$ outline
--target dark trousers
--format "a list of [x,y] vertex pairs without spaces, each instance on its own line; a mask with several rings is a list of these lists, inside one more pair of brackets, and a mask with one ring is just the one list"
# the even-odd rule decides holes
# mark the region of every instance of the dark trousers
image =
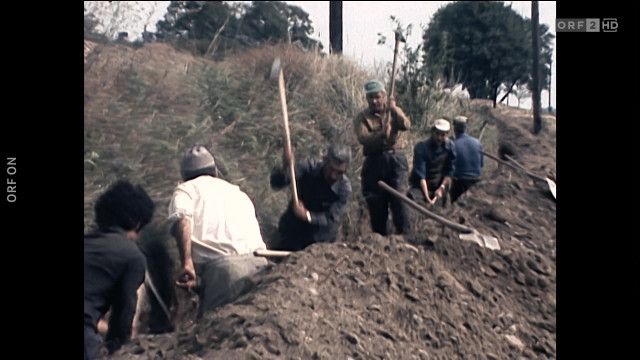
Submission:
[[409,232],[409,224],[406,207],[403,202],[380,188],[377,184],[380,179],[396,190],[402,193],[406,191],[408,176],[408,164],[406,158],[403,153],[399,152],[388,151],[377,155],[370,155],[366,157],[364,161],[361,175],[362,183],[362,192],[367,204],[369,212],[371,225],[373,231],[385,236],[389,234],[387,227],[388,216],[390,208],[394,225],[397,234],[403,234]]
[[96,328],[86,324],[84,326],[84,360],[90,360],[94,359],[99,355],[99,350],[103,342],[101,336],[97,333]]
[[451,203],[453,203],[465,192],[472,186],[477,183],[481,179],[453,179],[451,190]]

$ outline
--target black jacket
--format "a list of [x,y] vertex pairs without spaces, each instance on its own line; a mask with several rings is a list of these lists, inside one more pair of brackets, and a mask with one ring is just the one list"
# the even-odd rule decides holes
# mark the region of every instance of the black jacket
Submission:
[[[295,251],[300,250],[315,242],[332,242],[336,240],[338,228],[346,207],[347,202],[352,190],[349,179],[345,176],[331,185],[325,180],[322,169],[324,162],[312,159],[301,161],[296,164],[296,176],[298,195],[300,199],[311,214],[312,223],[309,223],[296,217],[293,212],[291,202],[281,218],[279,224],[282,245],[278,248]],[[272,172],[270,181],[273,189],[280,189],[290,184],[290,178],[282,168],[275,168]]]
[[131,334],[132,323],[136,308],[137,296],[136,292],[138,288],[144,281],[146,265],[145,257],[134,242],[126,238],[126,232],[118,227],[105,232],[96,232],[85,236],[84,241],[84,317],[85,327],[96,327],[98,321],[111,307],[111,314],[106,342],[107,348],[112,352],[128,341]]

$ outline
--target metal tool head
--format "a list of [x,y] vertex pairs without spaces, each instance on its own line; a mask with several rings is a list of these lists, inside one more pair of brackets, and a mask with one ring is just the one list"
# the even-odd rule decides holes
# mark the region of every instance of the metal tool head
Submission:
[[548,178],[546,178],[546,179],[549,189],[551,192],[554,198],[555,200],[556,198],[556,183],[552,180]]
[[500,246],[497,238],[492,236],[486,235],[480,233],[474,229],[474,231],[470,233],[463,234],[459,234],[459,238],[462,240],[474,242],[480,246],[488,248],[492,250],[500,250]]
[[270,79],[273,80],[277,81],[279,76],[280,71],[282,70],[280,58],[279,57],[275,59],[272,65],[270,75]]

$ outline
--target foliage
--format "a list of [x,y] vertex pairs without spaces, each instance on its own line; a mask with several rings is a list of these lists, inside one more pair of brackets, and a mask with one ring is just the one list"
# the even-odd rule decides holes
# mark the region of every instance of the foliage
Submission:
[[[193,45],[194,50],[200,54],[210,53],[213,45],[219,46],[223,49],[239,48],[261,44],[281,42],[299,42],[300,46],[306,49],[311,49],[315,47],[322,49],[321,43],[309,37],[314,31],[308,14],[299,7],[290,5],[280,1],[255,1],[250,4],[242,3],[231,4],[220,1],[172,1],[164,20],[158,22],[156,37],[161,40],[181,42]],[[214,44],[217,40],[221,44]]]
[[[531,22],[524,19],[508,6],[501,2],[469,2],[463,1],[450,4],[438,10],[433,17],[429,26],[424,33],[424,53],[423,60],[429,77],[433,79],[442,78],[448,84],[452,84],[459,80],[469,92],[471,98],[488,98],[496,101],[498,90],[501,84],[506,84],[507,88],[528,83],[531,77]],[[546,25],[540,25],[541,41],[541,61],[544,72],[548,74],[550,68],[552,35]]]

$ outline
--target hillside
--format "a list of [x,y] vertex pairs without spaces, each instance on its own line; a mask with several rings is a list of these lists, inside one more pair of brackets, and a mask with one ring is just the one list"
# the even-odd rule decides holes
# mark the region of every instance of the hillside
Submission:
[[[280,114],[277,87],[267,79],[272,60],[279,55],[284,63],[292,138],[297,156],[319,155],[329,140],[351,144],[356,156],[348,174],[355,191],[343,224],[343,240],[334,244],[317,244],[276,264],[255,278],[257,290],[207,315],[199,324],[191,321],[193,313],[183,312],[175,332],[162,335],[143,335],[117,353],[114,359],[223,359],[458,359],[555,358],[555,247],[556,203],[544,185],[485,158],[483,181],[462,197],[460,206],[431,209],[500,240],[501,251],[493,251],[458,239],[456,233],[420,216],[413,216],[414,235],[386,238],[370,234],[360,190],[362,156],[351,129],[351,120],[365,105],[360,85],[373,76],[346,60],[275,47],[252,50],[219,63],[180,52],[164,44],[150,44],[138,49],[121,45],[85,44],[85,228],[91,224],[93,202],[102,189],[117,178],[126,177],[143,184],[158,204],[155,223],[151,224],[145,241],[170,242],[162,223],[172,190],[179,181],[178,163],[183,150],[197,141],[209,147],[223,166],[224,177],[246,191],[255,203],[263,233],[267,241],[287,203],[287,192],[273,192],[267,184],[270,167],[281,161]],[[499,149],[510,148],[516,159],[532,171],[545,176],[555,175],[555,117],[545,117],[545,129],[540,136],[531,135],[532,116],[525,111],[506,107],[491,108],[485,101],[463,102],[442,93],[410,133],[410,146],[423,139],[426,126],[437,117],[465,114],[471,118],[470,132],[477,137],[484,127],[482,140],[486,150],[497,154]]]

